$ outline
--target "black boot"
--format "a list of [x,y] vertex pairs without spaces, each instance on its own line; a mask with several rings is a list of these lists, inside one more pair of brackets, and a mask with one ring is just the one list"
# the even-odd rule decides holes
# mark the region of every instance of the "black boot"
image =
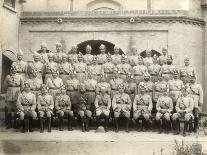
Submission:
[[199,121],[198,117],[195,117],[194,122],[194,126],[193,131],[196,133],[198,129],[198,125]]
[[159,130],[158,133],[162,133],[162,125],[161,120],[157,120],[158,130]]
[[174,135],[178,135],[179,133],[179,121],[177,120],[173,120],[173,123]]
[[33,132],[33,119],[31,118],[29,118],[29,132]]
[[8,108],[6,106],[4,112],[5,110],[5,125],[7,128],[8,124]]
[[100,116],[96,116],[97,125],[99,128],[100,124]]
[[40,118],[40,133],[43,133],[44,131],[44,125],[43,120],[44,119]]
[[170,121],[165,120],[166,128],[166,132],[168,135],[169,131],[170,133],[171,125]]
[[88,126],[90,119],[89,117],[86,118],[85,129],[87,131],[89,131]]
[[186,134],[188,127],[188,123],[189,122],[185,121],[184,126],[183,136],[184,136],[185,138]]
[[115,132],[118,132],[119,130],[118,122],[118,118],[115,118],[115,122],[116,128]]
[[10,113],[8,113],[7,118],[7,125],[6,129],[10,129],[12,126],[12,114]]
[[48,132],[51,132],[51,118],[48,118]]
[[59,131],[63,131],[63,117],[60,116],[59,119]]
[[129,125],[130,119],[128,118],[126,118],[126,132],[129,132]]
[[106,133],[108,130],[108,125],[109,117],[105,117],[105,129]]
[[22,129],[22,133],[25,133],[25,120],[22,120],[21,123]]
[[85,117],[84,115],[81,119],[82,127],[82,132],[85,132]]
[[72,129],[71,125],[72,119],[73,117],[71,115],[71,118],[68,114],[68,131],[72,131]]

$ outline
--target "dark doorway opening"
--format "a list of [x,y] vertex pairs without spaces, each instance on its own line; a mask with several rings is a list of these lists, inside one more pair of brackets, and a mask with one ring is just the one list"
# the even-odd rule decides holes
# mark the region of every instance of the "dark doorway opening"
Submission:
[[[162,55],[161,54],[155,50],[152,49],[151,51],[151,55],[152,57],[156,54],[158,57]],[[144,58],[146,57],[146,50],[145,50],[141,52],[140,55],[141,56]]]
[[[88,40],[83,42],[79,44],[78,45],[78,51],[79,51],[84,54],[87,52],[85,52],[86,50],[86,46],[89,45],[92,47],[92,55],[96,55],[100,54],[99,48],[101,44],[104,44],[106,47],[106,53],[114,54],[114,48],[115,44],[112,43],[107,41],[101,40]],[[122,50],[120,48],[120,53],[118,54],[124,54]]]

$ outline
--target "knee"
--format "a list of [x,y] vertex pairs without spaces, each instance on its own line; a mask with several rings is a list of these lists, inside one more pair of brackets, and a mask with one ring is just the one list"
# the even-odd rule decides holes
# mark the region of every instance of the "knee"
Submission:
[[34,119],[38,118],[37,117],[37,113],[34,111],[31,112],[31,117]]
[[149,120],[150,115],[148,114],[144,114],[144,118],[145,120]]
[[167,112],[164,116],[165,120],[170,121],[170,114],[168,113]]
[[126,118],[130,118],[130,113],[128,112],[124,114]]
[[84,117],[85,115],[84,116],[84,111],[79,111],[79,113],[80,117]]
[[161,120],[159,119],[163,116],[162,115],[161,113],[157,113],[155,118],[157,119],[155,120]]
[[73,111],[69,110],[71,111],[68,111],[68,115],[72,117],[74,115]]
[[117,118],[119,117],[120,113],[118,112],[114,112],[114,117]]
[[24,120],[24,116],[25,116],[23,112],[20,112],[19,116],[20,114],[20,120]]
[[44,112],[42,111],[39,112],[39,117],[42,118],[44,117]]
[[172,120],[174,120],[174,121],[178,119],[178,114],[176,113],[172,115]]
[[133,119],[136,120],[137,120],[138,116],[138,114],[136,113],[133,114]]
[[48,118],[51,118],[51,112],[49,111],[47,111],[46,114]]
[[59,116],[62,117],[64,116],[64,112],[63,111],[59,111]]
[[109,111],[106,110],[103,112],[106,117],[109,117]]
[[192,117],[188,114],[186,114],[184,118],[185,120],[185,121],[189,122],[191,118]]
[[99,111],[96,111],[96,115],[98,118],[101,114],[101,111],[97,110]]
[[88,110],[86,112],[86,116],[89,117],[93,116],[92,115],[92,112]]

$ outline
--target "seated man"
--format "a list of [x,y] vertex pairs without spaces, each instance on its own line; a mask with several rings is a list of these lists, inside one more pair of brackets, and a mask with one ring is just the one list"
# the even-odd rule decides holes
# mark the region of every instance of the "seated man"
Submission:
[[22,126],[22,132],[25,132],[25,118],[29,118],[29,122],[27,122],[27,124],[29,127],[29,131],[32,132],[32,119],[36,120],[37,119],[37,115],[35,111],[36,107],[36,98],[34,94],[32,92],[31,94],[30,86],[28,81],[25,81],[24,84],[24,89],[22,93],[20,93],[18,97],[16,106],[17,106],[18,113],[20,116],[20,118]]
[[73,111],[71,109],[71,103],[70,98],[66,93],[66,89],[65,85],[62,85],[60,88],[60,93],[57,97],[55,103],[55,108],[56,108],[59,119],[60,124],[59,129],[61,131],[63,131],[62,124],[63,126],[63,119],[64,115],[66,115],[68,120],[68,130],[70,131],[72,130],[71,125],[71,124],[73,117]]
[[138,126],[139,122],[139,120],[142,120],[140,127],[141,131],[143,131],[143,127],[145,124],[145,128],[149,123],[149,120],[151,115],[152,107],[153,109],[152,99],[150,95],[146,93],[146,88],[144,83],[142,82],[139,84],[140,94],[136,95],[133,103],[133,110],[134,110],[133,114],[133,118],[136,122]]
[[126,132],[129,132],[128,125],[129,127],[130,115],[131,105],[132,103],[129,95],[125,93],[124,92],[125,88],[123,84],[120,84],[118,87],[118,91],[119,91],[118,93],[114,95],[112,102],[112,107],[114,111],[115,122],[116,126],[116,131],[117,133],[119,129],[118,128],[118,120],[121,115],[123,117],[126,118]]
[[46,85],[42,85],[41,92],[42,94],[38,96],[37,103],[37,107],[40,119],[40,123],[41,127],[40,126],[40,131],[42,134],[44,130],[43,123],[43,119],[45,115],[47,117],[48,125],[48,132],[51,132],[51,119],[53,112],[54,105],[53,96],[49,95],[48,92],[48,87]]
[[96,110],[96,115],[98,123],[99,125],[99,121],[101,120],[99,120],[101,116],[104,116],[105,120],[105,128],[107,131],[107,128],[109,116],[111,104],[111,100],[110,96],[106,93],[106,87],[102,86],[104,87],[101,87],[101,91],[99,95],[96,96],[95,103],[94,102]]
[[86,93],[85,85],[83,84],[81,84],[80,87],[80,94],[78,98],[78,104],[77,102],[78,106],[77,104],[78,115],[80,116],[82,125],[82,131],[85,132],[85,130],[88,131],[88,127],[89,121],[90,120],[92,116],[91,107],[90,103],[87,101],[89,101],[89,97]]
[[159,131],[160,134],[162,132],[162,128],[165,124],[167,130],[166,131],[168,134],[170,127],[170,119],[172,114],[171,114],[173,110],[173,104],[172,100],[168,95],[168,91],[166,91],[164,90],[162,94],[163,95],[159,97],[156,105],[157,112],[156,115],[156,120],[158,125]]
[[186,135],[186,131],[188,127],[189,122],[194,118],[193,114],[192,111],[193,113],[194,104],[193,100],[189,95],[188,97],[188,93],[185,87],[183,88],[182,89],[182,93],[180,97],[179,97],[177,101],[176,105],[175,109],[176,108],[177,113],[172,114],[173,126],[175,130],[174,134],[179,134],[179,120],[180,118],[184,118],[185,123],[184,124],[184,129],[183,133],[184,137]]

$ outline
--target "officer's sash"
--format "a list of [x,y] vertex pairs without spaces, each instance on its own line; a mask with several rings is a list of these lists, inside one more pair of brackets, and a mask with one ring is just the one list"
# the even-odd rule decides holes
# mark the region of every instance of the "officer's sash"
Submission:
[[186,107],[186,105],[184,103],[183,98],[181,98],[181,102],[180,107],[181,109],[185,109]]
[[46,104],[46,105],[50,105],[50,103],[48,103],[48,102],[44,96],[42,96],[43,100]]
[[27,105],[25,106],[31,105],[33,104],[29,102],[29,101],[24,94],[22,94],[24,103],[25,103],[24,106]]
[[54,81],[55,80],[51,79],[52,82],[56,89],[57,87],[58,89],[58,87]]
[[145,105],[144,100],[142,96],[139,96],[138,105]]
[[101,103],[98,105],[102,105],[107,106],[107,103],[105,102],[108,102],[101,97]]
[[161,107],[165,109],[169,108],[169,107],[165,101],[162,101],[162,103]]
[[192,87],[191,85],[190,88],[190,89],[192,93],[192,95],[199,95],[199,93],[195,92]]

